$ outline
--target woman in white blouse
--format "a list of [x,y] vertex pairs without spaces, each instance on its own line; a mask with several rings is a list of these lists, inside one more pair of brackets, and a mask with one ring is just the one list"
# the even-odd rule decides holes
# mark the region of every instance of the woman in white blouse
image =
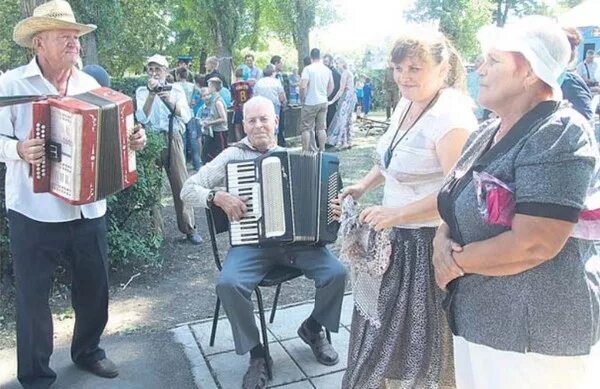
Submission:
[[355,304],[352,323],[347,369],[342,384],[343,388],[379,388],[387,385],[404,388],[454,387],[450,334],[441,309],[442,291],[436,286],[431,263],[433,237],[440,220],[435,199],[444,177],[455,163],[470,132],[475,129],[477,122],[472,110],[472,102],[463,91],[465,81],[463,64],[456,51],[440,32],[418,30],[400,38],[393,46],[390,57],[394,72],[394,77],[402,95],[387,131],[378,142],[375,153],[375,166],[359,182],[345,189],[340,198],[350,195],[356,200],[366,192],[382,184],[384,188],[382,205],[366,208],[358,219],[378,231],[390,228],[391,248],[387,270],[379,276],[365,272],[354,274],[353,289]]

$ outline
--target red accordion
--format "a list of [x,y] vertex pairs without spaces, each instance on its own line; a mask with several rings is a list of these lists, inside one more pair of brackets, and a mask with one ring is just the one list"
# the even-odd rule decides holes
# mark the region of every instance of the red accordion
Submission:
[[32,165],[33,189],[34,193],[49,192],[71,204],[80,205],[103,199],[134,184],[137,179],[135,152],[129,149],[129,138],[134,129],[133,106],[132,100],[124,94],[103,87],[83,94],[59,98],[53,98],[33,103],[33,126],[30,137],[46,139],[46,157],[43,163]]

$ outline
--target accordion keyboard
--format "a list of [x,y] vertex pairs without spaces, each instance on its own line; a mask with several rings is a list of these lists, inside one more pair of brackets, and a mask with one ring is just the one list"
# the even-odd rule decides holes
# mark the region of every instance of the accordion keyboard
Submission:
[[259,221],[262,216],[260,198],[260,186],[256,179],[256,175],[255,166],[253,161],[227,165],[228,187],[229,193],[247,198],[246,205],[248,210],[241,220],[230,223],[230,233],[232,245],[249,244],[255,244],[259,243]]

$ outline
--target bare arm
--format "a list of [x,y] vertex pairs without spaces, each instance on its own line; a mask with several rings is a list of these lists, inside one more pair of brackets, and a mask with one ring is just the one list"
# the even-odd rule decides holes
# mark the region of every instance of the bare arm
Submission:
[[[438,218],[439,214],[437,208],[437,193],[433,193],[423,198],[400,208],[394,208],[379,206],[368,208],[362,212],[359,220],[372,224],[375,229],[379,230],[401,224],[409,224],[434,220]],[[468,134],[466,129],[458,128],[450,131],[439,141],[436,147],[436,153],[441,164],[444,175],[448,174],[460,156],[463,146],[466,141]]]
[[219,117],[213,120],[211,120],[205,121],[205,125],[212,125],[227,122],[227,115],[226,110],[222,101],[221,102],[220,100],[216,102],[216,106]]
[[455,253],[454,256],[457,263],[466,273],[473,273],[491,276],[503,276],[516,274],[537,266],[555,257],[564,246],[574,226],[571,222],[535,216],[516,214],[513,220],[511,230],[486,240],[472,243],[463,247],[462,253]]
[[300,100],[303,102],[305,100],[308,84],[308,80],[306,79],[301,79],[299,86],[299,88]]
[[283,108],[284,107],[287,105],[287,99],[285,93],[286,92],[280,92],[278,97],[280,102]]
[[154,99],[156,95],[153,93],[149,93],[147,98],[143,106],[143,111],[145,116],[148,117],[150,116]]

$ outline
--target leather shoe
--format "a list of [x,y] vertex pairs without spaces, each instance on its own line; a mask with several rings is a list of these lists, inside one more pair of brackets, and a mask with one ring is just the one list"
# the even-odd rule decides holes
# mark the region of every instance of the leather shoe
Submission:
[[82,368],[98,376],[105,378],[113,378],[117,377],[119,373],[117,367],[109,358],[105,358],[94,362],[90,364],[83,364],[77,365]]
[[332,366],[338,363],[339,359],[338,354],[330,343],[326,339],[325,331],[322,328],[318,333],[314,333],[308,329],[305,320],[299,328],[297,332],[301,340],[303,340],[311,349],[317,361],[323,365]]
[[[266,388],[267,383],[268,379],[268,375],[266,361],[264,357],[259,357],[255,358],[251,358],[249,366],[243,378],[242,389],[262,389]],[[273,362],[269,356],[269,365],[272,366]]]
[[191,233],[186,235],[186,239],[191,243],[195,245],[199,245],[203,243],[203,240],[199,234],[195,233]]

